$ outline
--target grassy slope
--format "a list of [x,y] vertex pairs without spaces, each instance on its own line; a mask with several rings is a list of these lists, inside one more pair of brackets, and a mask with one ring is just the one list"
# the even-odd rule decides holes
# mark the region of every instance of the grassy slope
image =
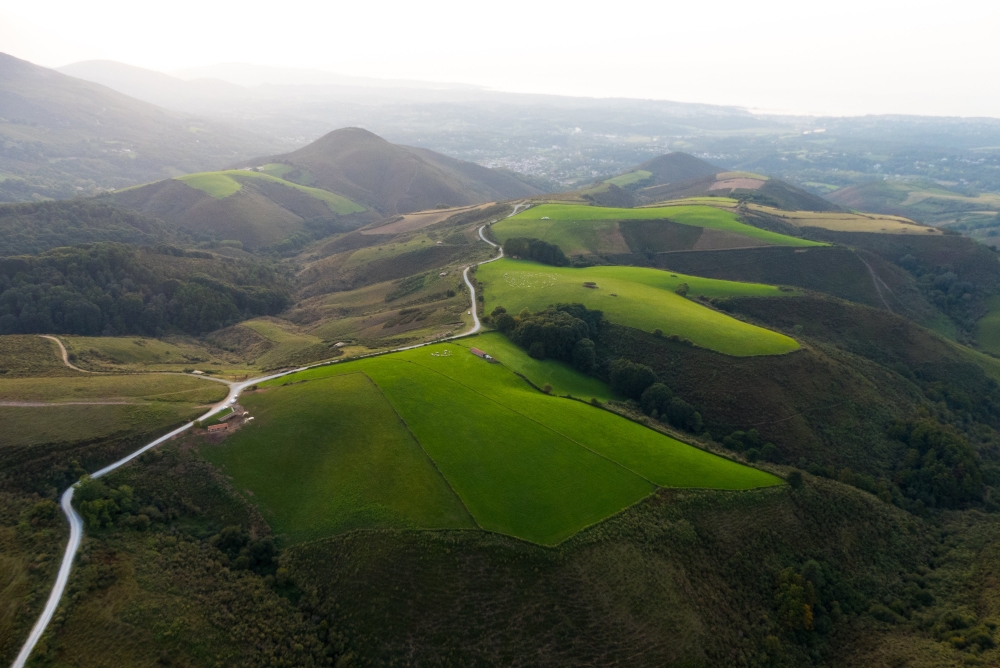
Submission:
[[988,313],[977,323],[976,332],[976,341],[983,349],[991,353],[1000,354],[1000,297],[992,297],[988,303]]
[[153,374],[138,374],[118,376],[78,376],[70,378],[26,378],[0,379],[0,401],[17,401],[50,402],[112,400],[116,399],[192,403],[209,403],[222,400],[227,394],[227,387],[220,383],[183,375]]
[[[780,354],[798,349],[798,344],[789,337],[739,321],[673,293],[675,286],[686,281],[691,288],[690,295],[723,296],[747,295],[762,296],[778,296],[786,294],[771,286],[723,281],[671,274],[657,270],[638,267],[591,267],[583,269],[563,268],[505,259],[479,267],[476,278],[485,284],[486,313],[500,304],[515,314],[523,308],[539,310],[551,304],[578,302],[603,311],[612,322],[648,331],[660,329],[667,335],[677,335],[705,348],[737,356]],[[598,289],[583,288],[583,281],[596,281]]]
[[284,328],[272,320],[266,319],[257,319],[240,323],[240,326],[248,328],[271,342],[272,346],[252,362],[261,369],[273,369],[331,358],[337,356],[336,349],[331,348],[317,336],[295,332]]
[[189,403],[150,402],[142,405],[60,405],[40,407],[0,406],[0,424],[4,425],[0,433],[0,447],[23,446],[113,438],[147,430],[157,430],[191,419],[204,412],[204,407]]
[[0,335],[0,379],[31,376],[80,376],[80,373],[69,368],[62,362],[58,348],[53,341],[33,335]]
[[333,213],[343,215],[364,211],[363,207],[340,195],[324,190],[301,185],[284,180],[268,174],[243,170],[228,170],[217,172],[207,172],[187,175],[176,178],[192,187],[202,191],[217,199],[224,199],[236,193],[242,188],[241,181],[245,179],[259,180],[294,188],[325,202]]
[[568,254],[578,254],[588,252],[622,252],[619,248],[606,248],[610,236],[617,234],[617,220],[629,220],[668,219],[675,223],[736,233],[775,245],[788,246],[814,246],[822,244],[763,230],[740,222],[732,212],[712,206],[672,206],[626,209],[567,204],[544,204],[527,210],[492,226],[491,231],[501,241],[514,237],[533,237],[558,245]]
[[[542,395],[500,365],[489,365],[453,343],[315,369],[266,383],[277,385],[362,371],[378,385],[483,528],[551,545],[635,502],[652,491],[653,485],[739,489],[778,484],[778,480],[769,474],[716,457],[589,405]],[[451,351],[451,356],[434,356],[445,350]]]
[[245,396],[243,403],[255,416],[255,421],[219,445],[202,448],[207,459],[222,466],[243,485],[250,488],[276,533],[296,542],[362,527],[474,528],[475,524],[466,510],[378,389],[364,374],[354,373]]
[[779,218],[785,222],[800,228],[815,227],[836,231],[902,234],[906,233],[940,235],[940,230],[899,216],[872,214],[865,213],[794,211],[785,211],[766,206],[751,203],[747,205],[749,209]]
[[73,363],[81,368],[93,371],[182,371],[187,368],[241,375],[251,371],[236,354],[228,355],[217,349],[211,350],[203,343],[196,340],[178,337],[166,340],[132,336],[118,337],[95,337],[61,336],[68,352],[77,356]]

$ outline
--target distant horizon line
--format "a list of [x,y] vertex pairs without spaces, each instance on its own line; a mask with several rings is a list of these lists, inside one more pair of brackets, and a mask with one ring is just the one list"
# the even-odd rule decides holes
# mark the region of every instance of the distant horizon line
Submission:
[[54,66],[38,65],[57,71],[77,65],[88,63],[110,63],[161,74],[183,81],[218,80],[248,89],[266,85],[277,86],[336,86],[336,83],[280,83],[265,81],[255,84],[239,83],[216,76],[192,77],[179,76],[180,73],[226,66],[235,66],[318,74],[358,81],[378,82],[368,86],[359,83],[358,87],[385,88],[411,88],[417,90],[462,91],[573,99],[596,100],[617,100],[643,102],[659,102],[689,105],[695,105],[742,111],[756,117],[768,117],[779,116],[791,119],[858,119],[870,117],[896,118],[920,118],[1000,121],[1000,116],[895,112],[836,113],[821,111],[724,103],[693,101],[661,97],[640,97],[621,95],[592,95],[557,93],[526,92],[467,82],[425,80],[351,74],[315,66],[272,65],[242,61],[227,61],[168,69],[158,69],[107,58],[91,58]]

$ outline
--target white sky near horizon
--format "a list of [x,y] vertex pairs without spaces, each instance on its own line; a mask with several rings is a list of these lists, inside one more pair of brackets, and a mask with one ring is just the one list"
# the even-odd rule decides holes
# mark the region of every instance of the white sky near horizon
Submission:
[[90,59],[107,59],[163,71],[227,62],[318,69],[349,75],[475,84],[504,91],[600,97],[625,97],[736,105],[781,113],[848,115],[887,113],[1000,117],[1000,58],[996,44],[1000,29],[1000,1],[844,0],[836,4],[785,0],[685,2],[635,0],[625,5],[514,0],[499,4],[448,0],[362,2],[173,0],[169,3],[145,3],[132,0],[0,0],[0,51],[49,67]]

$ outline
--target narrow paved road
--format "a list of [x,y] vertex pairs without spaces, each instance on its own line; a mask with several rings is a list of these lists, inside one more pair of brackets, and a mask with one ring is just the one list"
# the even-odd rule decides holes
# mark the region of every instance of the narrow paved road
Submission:
[[[83,521],[72,505],[75,485],[66,489],[61,498],[61,507],[70,524],[70,536],[56,580],[44,609],[11,668],[23,668],[54,615],[65,590],[75,557],[83,535]],[[478,314],[475,288],[469,277],[471,267],[495,261],[503,257],[502,248],[485,238],[483,224],[478,231],[480,238],[489,245],[499,250],[499,254],[491,259],[466,267],[463,272],[463,278],[470,291],[472,327],[461,334],[434,341],[361,356],[370,357],[422,347],[475,334],[482,329]],[[311,365],[237,383],[207,376],[193,376],[209,380],[226,383],[231,388],[226,398],[197,419],[205,420],[234,402],[246,387],[307,369],[350,361],[360,357]],[[192,421],[162,436],[123,458],[92,474],[90,478],[99,478],[126,464],[148,450],[186,431],[194,425]],[[70,363],[66,349],[57,337],[45,336],[58,344],[62,353],[64,363],[70,367],[84,372]],[[530,204],[518,203],[507,217],[512,217],[522,209],[530,208]]]

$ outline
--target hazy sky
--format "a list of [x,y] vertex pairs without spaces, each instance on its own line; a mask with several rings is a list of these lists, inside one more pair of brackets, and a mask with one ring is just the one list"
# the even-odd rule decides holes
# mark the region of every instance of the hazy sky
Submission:
[[1000,1],[844,0],[838,2],[717,0],[680,2],[635,0],[620,3],[557,2],[514,0],[503,2],[366,0],[322,2],[176,0],[154,3],[119,0],[0,0],[0,50],[51,67],[86,59],[104,58],[164,71],[225,61],[314,68],[354,75],[472,83],[503,90],[603,97],[618,96],[738,105],[774,111],[836,114],[901,113],[1000,117],[1000,56],[996,45],[1000,29]]

